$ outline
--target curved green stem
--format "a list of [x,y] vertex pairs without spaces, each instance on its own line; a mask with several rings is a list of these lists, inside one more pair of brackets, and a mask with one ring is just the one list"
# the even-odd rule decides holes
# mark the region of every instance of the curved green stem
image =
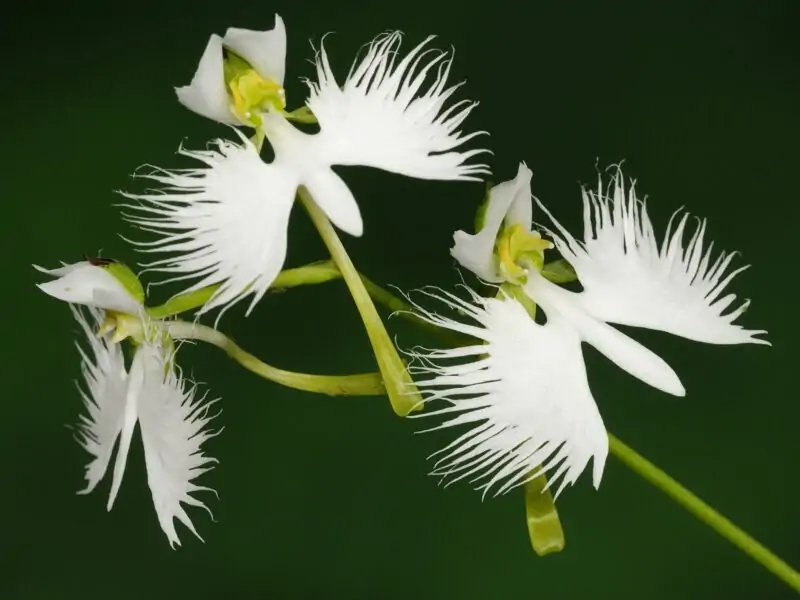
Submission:
[[385,388],[394,412],[400,416],[406,416],[420,405],[421,398],[380,317],[360,276],[348,255],[332,224],[307,191],[301,186],[298,190],[298,196],[318,231],[349,289],[364,324],[383,379]]
[[215,329],[201,324],[178,321],[163,321],[159,323],[175,340],[199,340],[213,345],[225,351],[228,356],[249,370],[266,379],[294,389],[333,396],[380,396],[386,394],[380,374],[371,373],[342,376],[313,375],[288,371],[268,365],[243,349],[232,340]]
[[800,592],[800,573],[759,542],[652,463],[643,457],[612,434],[608,434],[610,452],[629,468],[666,494],[696,517],[794,589]]
[[[313,263],[296,268],[282,270],[270,286],[270,291],[278,291],[282,289],[327,282],[341,277],[339,270],[332,261],[327,260]],[[149,316],[154,319],[161,319],[199,308],[208,302],[219,289],[220,285],[212,285],[192,292],[175,296],[162,305],[148,309]]]
[[408,303],[375,283],[362,274],[359,274],[364,286],[372,299],[395,314],[413,323],[419,328],[437,336],[456,346],[462,346],[480,343],[476,339],[464,334],[440,328],[421,318],[417,314]]

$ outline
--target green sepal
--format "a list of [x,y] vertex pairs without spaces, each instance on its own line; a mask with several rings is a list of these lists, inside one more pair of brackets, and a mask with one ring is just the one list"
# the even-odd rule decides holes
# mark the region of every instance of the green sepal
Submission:
[[93,265],[104,269],[112,275],[123,287],[131,296],[135,300],[140,304],[144,304],[145,300],[145,292],[143,287],[136,274],[125,264],[113,259],[95,259],[88,261]]
[[560,259],[555,261],[545,264],[541,271],[542,276],[554,283],[558,284],[569,283],[577,280],[578,278],[574,269],[565,259]]
[[305,124],[316,124],[318,123],[317,119],[309,107],[304,105],[290,112],[285,111],[281,114],[288,120]]
[[478,207],[474,221],[475,229],[476,233],[481,231],[485,225],[485,221],[486,215],[490,201],[491,191],[493,185],[490,181],[486,181],[485,186],[485,192],[484,197]]
[[500,285],[501,290],[497,297],[502,297],[503,294],[517,301],[521,304],[532,319],[535,319],[537,306],[534,300],[527,295],[522,287],[508,282],[506,282]]

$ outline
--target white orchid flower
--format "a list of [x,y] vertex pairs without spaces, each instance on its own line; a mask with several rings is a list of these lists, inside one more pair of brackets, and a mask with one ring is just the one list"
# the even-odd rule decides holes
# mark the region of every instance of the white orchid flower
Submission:
[[[320,132],[309,135],[296,128],[276,109],[262,115],[264,130],[275,151],[275,160],[269,164],[263,163],[254,145],[241,135],[241,144],[218,140],[215,148],[204,151],[180,150],[182,154],[203,163],[199,168],[177,171],[156,170],[144,176],[163,185],[163,189],[145,194],[123,194],[136,202],[127,218],[134,224],[161,237],[155,241],[138,243],[141,250],[171,254],[147,266],[174,275],[175,280],[198,279],[186,292],[217,284],[221,287],[200,312],[228,306],[252,294],[248,315],[282,268],[286,256],[288,219],[298,187],[303,185],[334,224],[351,235],[360,236],[364,228],[358,205],[346,183],[330,168],[334,165],[365,165],[415,178],[443,180],[474,180],[488,170],[485,165],[466,162],[487,150],[456,151],[458,147],[484,131],[463,135],[458,129],[476,104],[465,100],[444,109],[444,105],[460,85],[446,86],[452,60],[445,53],[426,49],[430,37],[399,60],[400,33],[393,33],[376,38],[340,86],[332,72],[324,46],[316,56],[317,81],[309,82],[310,94],[307,105],[319,122]],[[434,73],[432,83],[426,84],[429,74]]]
[[[257,95],[265,102],[270,101],[281,109],[285,104],[284,84],[286,53],[286,30],[282,18],[276,14],[274,29],[259,31],[230,27],[222,37],[216,34],[211,35],[194,76],[189,85],[176,88],[177,99],[189,109],[207,118],[230,125],[253,125],[248,109],[242,102],[240,86],[257,87]],[[232,51],[252,67],[245,75],[246,79],[238,78],[232,81],[226,81],[225,68],[225,51]]]
[[[135,425],[139,424],[144,447],[147,476],[158,520],[172,547],[180,544],[174,522],[176,518],[200,538],[182,504],[209,509],[192,495],[197,491],[214,491],[194,484],[193,480],[210,469],[215,460],[204,455],[200,447],[213,434],[205,428],[215,415],[209,415],[209,408],[217,401],[205,402],[205,396],[198,397],[195,386],[183,378],[176,370],[171,344],[165,346],[159,330],[148,326],[141,300],[106,267],[114,263],[103,261],[103,267],[87,261],[52,270],[38,269],[59,278],[38,286],[48,294],[68,303],[88,341],[88,353],[78,346],[81,357],[84,385],[81,391],[86,412],[79,419],[76,438],[92,457],[86,468],[86,488],[78,493],[89,493],[94,489],[107,471],[115,445],[119,442],[114,463],[111,488],[106,509],[111,510],[122,481]],[[135,354],[128,369],[119,341],[130,336],[137,342]]]
[[[581,343],[589,343],[620,367],[654,387],[679,397],[686,394],[678,376],[660,357],[607,323],[616,323],[661,330],[692,340],[714,344],[770,344],[759,336],[767,331],[745,329],[734,322],[748,307],[748,301],[733,307],[736,296],[724,293],[734,277],[746,267],[730,270],[733,254],[722,253],[715,257],[705,242],[706,221],[700,221],[686,242],[688,215],[684,214],[659,243],[644,203],[636,197],[633,184],[627,189],[619,169],[606,194],[600,184],[596,192],[584,190],[584,240],[575,239],[539,202],[559,233],[549,232],[557,249],[573,265],[584,289],[579,294],[557,286],[530,267],[523,291],[546,315],[546,324],[536,323],[519,300],[502,294],[497,298],[481,298],[473,293],[466,301],[451,294],[429,293],[474,322],[464,322],[418,307],[422,317],[432,323],[476,338],[474,346],[411,353],[421,360],[411,370],[425,378],[418,382],[428,402],[445,399],[450,405],[428,414],[454,415],[437,429],[472,423],[473,427],[445,448],[434,471],[456,480],[473,476],[485,493],[493,488],[499,495],[548,471],[551,475],[549,486],[561,479],[556,495],[575,481],[593,458],[593,484],[599,487],[608,450],[608,436],[588,383]],[[489,273],[492,247],[479,236],[457,235],[453,254],[468,268],[490,281],[499,281],[499,272]],[[530,198],[530,191],[520,186],[501,184],[498,191],[516,191],[489,196],[503,206],[485,220],[496,236],[498,222],[515,225],[509,197]],[[530,213],[518,210],[527,221]]]

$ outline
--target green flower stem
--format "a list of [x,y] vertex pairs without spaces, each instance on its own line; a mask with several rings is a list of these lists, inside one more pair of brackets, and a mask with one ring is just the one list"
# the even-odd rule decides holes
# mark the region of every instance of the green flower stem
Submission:
[[800,573],[759,542],[652,463],[617,438],[613,434],[608,433],[610,452],[626,466],[663,492],[695,516],[795,590],[800,592]]
[[228,356],[249,370],[266,379],[294,389],[333,396],[381,396],[386,393],[379,373],[371,373],[341,376],[316,375],[287,371],[268,365],[240,347],[230,338],[213,328],[197,323],[178,321],[163,321],[159,323],[174,340],[199,340],[213,345],[225,351]]
[[407,416],[418,404],[421,408],[421,398],[381,319],[359,274],[355,268],[335,230],[326,216],[313,200],[305,188],[301,186],[298,191],[298,196],[323,240],[349,289],[364,324],[378,364],[390,402],[395,413],[400,416]]
[[[277,290],[305,285],[311,285],[327,282],[341,277],[339,270],[332,261],[328,260],[313,263],[296,268],[281,271],[272,284],[270,290]],[[149,316],[154,319],[161,319],[199,308],[209,301],[219,288],[219,285],[213,285],[195,291],[172,298],[162,305],[148,309]]]
[[[370,280],[366,276],[359,274],[366,290],[374,300],[388,309],[429,332],[442,336],[447,335],[451,344],[458,345],[468,345],[476,341],[465,335],[450,331],[440,332],[439,328],[421,319],[409,309],[409,305]],[[281,271],[270,287],[270,292],[277,292],[287,289],[307,285],[315,285],[342,278],[340,270],[331,259]],[[219,288],[219,285],[213,285],[188,293],[179,295],[158,306],[148,309],[149,316],[154,319],[162,319],[200,308],[209,301]]]
[[391,312],[413,323],[419,328],[434,335],[444,338],[455,346],[464,346],[477,344],[481,342],[470,336],[438,327],[421,318],[414,312],[409,304],[373,282],[361,273],[360,277],[370,297]]
[[[697,518],[791,587],[800,593],[800,573],[759,542],[652,463],[608,432],[610,452],[626,466],[663,492]],[[393,296],[393,304],[406,310],[412,310],[402,299]],[[530,526],[532,516],[537,517],[535,508],[528,511],[528,521]],[[528,493],[533,492],[534,483],[530,482],[531,488],[526,489],[526,503]],[[391,296],[390,292],[384,290],[384,293]]]
[[547,476],[543,473],[524,485],[524,496],[526,512],[526,521],[530,540],[535,553],[540,556],[562,551],[565,546],[565,538],[563,528],[550,489],[546,488],[547,482]]

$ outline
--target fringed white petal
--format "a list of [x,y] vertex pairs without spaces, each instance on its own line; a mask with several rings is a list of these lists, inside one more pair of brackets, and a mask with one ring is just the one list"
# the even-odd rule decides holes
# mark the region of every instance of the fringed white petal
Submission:
[[488,152],[485,148],[459,152],[455,149],[483,132],[462,134],[459,128],[477,103],[463,100],[444,110],[444,105],[461,84],[446,87],[452,60],[447,53],[424,48],[433,38],[429,37],[400,60],[398,56],[402,35],[398,32],[380,36],[369,45],[363,59],[353,65],[343,85],[338,85],[323,44],[316,56],[317,82],[308,82],[310,93],[307,104],[318,120],[321,132],[315,137],[319,153],[328,164],[370,166],[416,178],[444,180],[477,180],[479,175],[488,173],[487,165],[466,163],[474,156]]
[[159,523],[171,546],[181,545],[173,522],[176,518],[202,540],[182,504],[210,509],[205,504],[192,495],[197,492],[214,490],[193,483],[195,479],[212,468],[216,460],[205,455],[201,448],[204,442],[215,434],[206,428],[215,415],[209,413],[209,409],[217,401],[205,402],[205,396],[198,396],[196,387],[165,363],[166,358],[157,350],[144,348],[139,352],[146,352],[147,371],[139,403],[139,422],[143,441],[148,481]]
[[206,312],[217,307],[227,307],[250,295],[254,296],[247,313],[254,308],[282,268],[286,257],[288,222],[298,183],[296,172],[273,164],[264,164],[252,143],[241,135],[242,145],[223,140],[215,141],[216,147],[205,151],[179,150],[182,154],[204,164],[199,168],[169,171],[157,169],[142,176],[163,185],[162,189],[142,194],[122,193],[137,204],[127,205],[126,219],[142,229],[159,235],[156,241],[134,242],[140,251],[164,253],[172,256],[147,264],[150,269],[175,275],[168,281],[198,279],[184,293],[219,283],[219,289],[200,312]]
[[685,389],[675,371],[661,358],[643,345],[611,326],[587,313],[581,301],[582,295],[564,289],[549,281],[536,272],[531,272],[524,289],[527,295],[533,299],[545,313],[548,320],[555,318],[566,320],[583,341],[590,344],[621,368],[646,383],[664,392],[678,396],[685,396]]
[[274,29],[264,31],[258,31],[232,27],[228,28],[223,38],[222,43],[247,61],[256,71],[261,76],[282,85],[284,81],[287,41],[285,25],[282,18],[276,13]]
[[452,416],[436,429],[467,425],[469,429],[441,451],[434,473],[453,481],[469,478],[486,494],[492,489],[499,495],[547,471],[550,475],[550,487],[558,483],[557,495],[568,485],[573,484],[593,458],[593,486],[599,486],[608,450],[608,439],[603,422],[589,388],[579,336],[567,321],[555,315],[544,325],[536,324],[516,300],[484,299],[472,293],[470,303],[447,292],[427,294],[473,320],[474,324],[451,319],[417,306],[421,318],[436,325],[473,336],[485,342],[471,347],[439,350],[416,350],[410,354],[417,359],[410,368],[427,403],[443,400],[451,405],[425,414]]
[[88,318],[80,309],[70,305],[71,310],[88,340],[91,353],[85,353],[79,345],[85,389],[81,390],[86,411],[76,426],[76,440],[93,456],[86,468],[86,487],[77,493],[87,494],[94,490],[108,469],[114,447],[119,437],[107,509],[111,510],[123,479],[135,424],[139,423],[142,435],[149,484],[158,520],[172,547],[180,544],[174,524],[175,517],[201,539],[182,505],[198,506],[208,510],[207,506],[192,495],[196,492],[213,490],[192,483],[198,476],[211,469],[215,460],[205,455],[201,448],[205,441],[216,434],[206,428],[215,415],[209,415],[209,409],[217,401],[207,402],[196,394],[196,387],[176,372],[172,356],[157,342],[147,340],[137,348],[130,370],[126,370],[124,357],[120,345],[110,342],[110,333],[98,339],[95,332],[102,319],[101,311],[88,307]]
[[512,180],[501,183],[491,188],[487,205],[485,211],[483,227],[475,234],[469,234],[464,231],[455,231],[454,236],[454,245],[451,250],[451,254],[459,263],[487,282],[501,282],[504,278],[498,273],[494,257],[494,246],[500,229],[504,222],[508,225],[521,224],[530,232],[532,220],[532,204],[530,184],[533,173],[524,163],[520,163],[516,177]]
[[553,234],[556,247],[575,269],[584,288],[581,301],[587,312],[604,321],[665,331],[691,340],[716,344],[770,343],[757,337],[767,331],[745,329],[733,322],[748,308],[749,300],[732,309],[737,296],[723,293],[734,277],[748,267],[730,268],[735,253],[719,253],[714,259],[713,244],[705,244],[706,222],[699,220],[686,243],[685,236],[690,215],[684,213],[675,223],[678,212],[674,216],[660,245],[644,203],[637,198],[633,182],[626,191],[622,173],[619,168],[608,190],[604,191],[600,180],[597,191],[583,190],[584,218],[584,240],[579,241],[563,228],[542,204],[558,232]]
[[78,304],[108,310],[112,310],[130,314],[137,314],[141,308],[140,304],[108,270],[84,261],[49,270],[35,265],[33,266],[42,273],[57,277],[53,280],[36,286],[41,290],[52,297],[73,304]]
[[218,35],[214,34],[210,37],[195,74],[189,85],[175,88],[176,94],[179,102],[191,110],[203,116],[219,122],[231,125],[241,124],[231,110],[224,79],[223,58],[223,39]]
[[116,441],[123,427],[128,385],[124,357],[120,346],[109,341],[109,335],[99,338],[94,334],[102,318],[101,312],[93,308],[81,309],[70,305],[70,309],[86,337],[89,349],[88,354],[77,344],[82,360],[81,369],[85,386],[80,389],[85,411],[80,417],[76,427],[76,440],[92,457],[85,470],[86,487],[77,493],[87,494],[93,491],[107,470]]

